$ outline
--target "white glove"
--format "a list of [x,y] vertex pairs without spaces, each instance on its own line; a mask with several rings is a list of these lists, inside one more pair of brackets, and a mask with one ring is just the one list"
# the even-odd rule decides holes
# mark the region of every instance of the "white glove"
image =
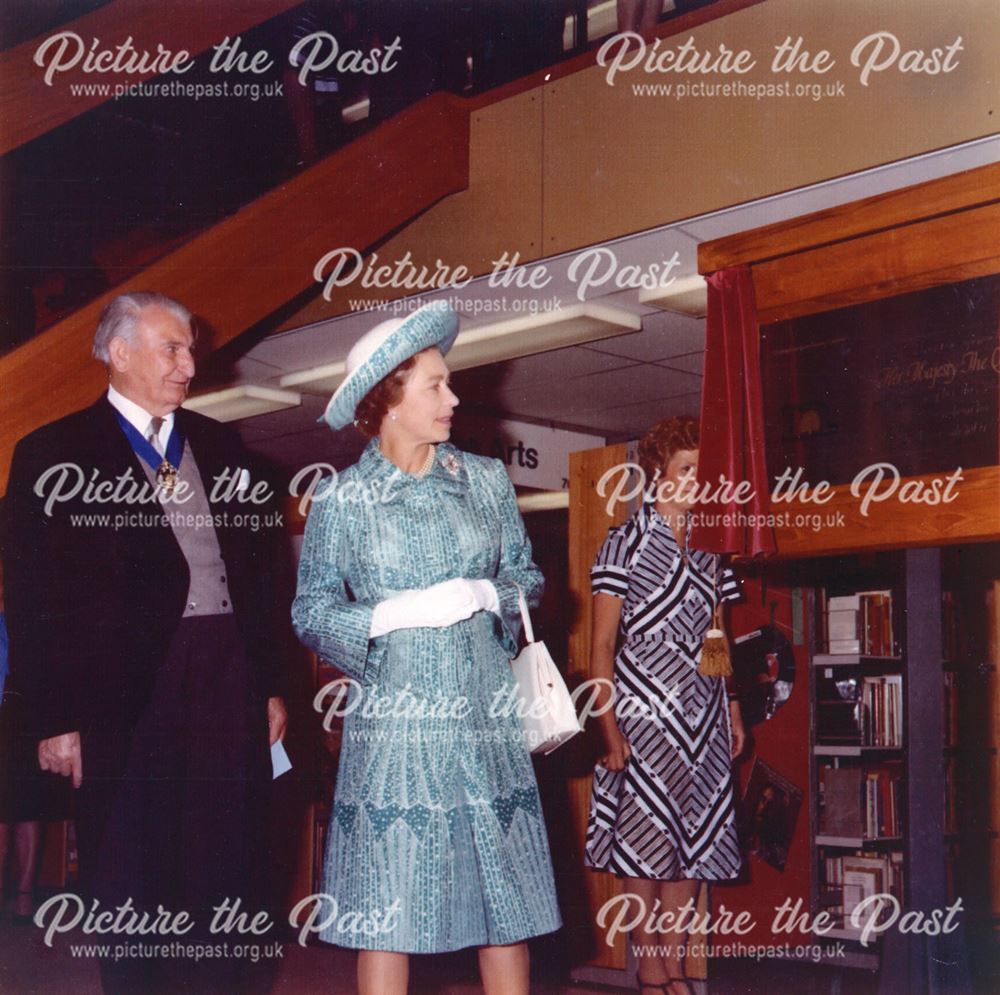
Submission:
[[406,591],[380,602],[373,611],[370,633],[372,639],[397,629],[421,627],[446,627],[468,618],[482,607],[477,599],[483,596],[480,588],[473,587],[472,583],[461,577],[433,585],[425,589]]
[[491,581],[484,579],[466,581],[472,590],[478,610],[484,610],[499,614],[500,610],[499,599],[496,589]]

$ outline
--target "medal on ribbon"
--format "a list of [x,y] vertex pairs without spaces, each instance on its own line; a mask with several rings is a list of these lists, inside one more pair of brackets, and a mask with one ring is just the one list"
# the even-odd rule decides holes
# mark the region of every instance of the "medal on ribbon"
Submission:
[[157,485],[168,498],[172,494],[179,480],[179,470],[184,448],[184,438],[177,428],[176,419],[167,444],[165,452],[162,456],[156,449],[120,412],[116,411],[116,416],[135,453],[154,470]]
[[165,458],[156,469],[156,479],[157,483],[168,496],[171,495],[178,481],[178,468]]

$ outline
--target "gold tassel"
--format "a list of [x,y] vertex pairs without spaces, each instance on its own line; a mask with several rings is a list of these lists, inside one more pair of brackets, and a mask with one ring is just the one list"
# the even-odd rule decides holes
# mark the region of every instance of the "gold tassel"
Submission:
[[722,627],[720,606],[716,606],[713,616],[712,626],[706,634],[702,649],[698,672],[706,676],[729,678],[733,673],[728,640]]

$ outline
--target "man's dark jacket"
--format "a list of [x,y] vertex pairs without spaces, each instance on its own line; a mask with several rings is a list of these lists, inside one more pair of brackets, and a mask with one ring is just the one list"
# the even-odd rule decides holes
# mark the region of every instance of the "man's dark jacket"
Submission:
[[[93,405],[40,428],[20,441],[14,453],[4,511],[5,588],[11,664],[39,739],[80,730],[84,778],[117,776],[124,768],[129,738],[148,699],[155,671],[162,662],[185,609],[190,571],[178,543],[157,502],[86,502],[82,493],[69,502],[55,504],[50,517],[44,513],[44,498],[34,494],[35,483],[51,467],[64,463],[81,467],[87,482],[113,481],[130,470],[137,487],[149,483],[106,396]],[[212,503],[213,515],[229,514],[228,524],[217,519],[216,529],[234,610],[249,657],[251,682],[260,701],[284,691],[276,621],[274,501],[261,505],[221,499]],[[248,458],[233,430],[196,413],[179,408],[174,419],[191,446],[208,495],[218,474],[248,467]],[[256,529],[234,523],[236,515],[271,517],[270,525]],[[156,522],[136,522],[137,514]]]

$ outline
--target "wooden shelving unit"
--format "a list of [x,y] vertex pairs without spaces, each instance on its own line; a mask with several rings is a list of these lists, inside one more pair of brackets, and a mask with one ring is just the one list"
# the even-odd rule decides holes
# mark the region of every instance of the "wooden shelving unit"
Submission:
[[[943,906],[945,894],[945,840],[944,807],[928,801],[945,797],[944,766],[942,762],[944,690],[941,674],[941,583],[939,550],[909,550],[882,561],[891,590],[899,653],[891,656],[813,652],[810,662],[811,741],[812,913],[842,911],[828,937],[846,941],[852,955],[849,966],[873,969],[892,956],[890,935],[863,946],[860,927],[851,923],[849,912],[856,902],[871,893],[889,892],[906,908]],[[877,735],[864,715],[863,692],[866,681],[876,681],[884,674],[894,683],[901,715],[895,731],[880,728]],[[868,738],[889,739],[891,745],[873,745]],[[837,780],[831,772],[851,771]],[[824,626],[814,626],[821,640]],[[831,578],[831,584],[852,582]]]
[[[947,940],[961,965],[970,949],[981,948],[986,934],[1000,926],[1000,871],[1000,754],[997,747],[1000,711],[1000,687],[997,680],[1000,581],[989,579],[991,558],[986,547],[967,546],[956,550],[916,549],[896,553],[892,586],[901,636],[899,656],[885,657],[815,652],[810,657],[811,773],[812,913],[844,904],[843,879],[830,881],[826,871],[839,860],[875,867],[877,862],[895,861],[899,871],[896,895],[903,911],[944,909],[962,897],[961,927]],[[822,786],[825,770],[856,769],[859,788],[869,772],[887,769],[900,778],[900,825],[891,832],[847,832],[826,826]],[[824,711],[860,707],[857,690],[864,676],[894,674],[901,683],[903,735],[898,747],[864,744],[860,716],[856,716],[856,741],[850,741],[841,715],[832,723]],[[920,940],[891,928],[874,943],[862,946],[860,930],[845,917],[825,936],[846,942],[850,955],[841,966],[878,969],[882,980],[908,970]],[[859,790],[854,823],[865,827],[865,795]],[[837,682],[853,680],[858,684],[844,686],[845,699],[837,696]],[[956,576],[966,585],[953,593],[947,589]],[[828,740],[821,732],[832,728],[839,733]],[[894,892],[885,881],[881,890]]]

